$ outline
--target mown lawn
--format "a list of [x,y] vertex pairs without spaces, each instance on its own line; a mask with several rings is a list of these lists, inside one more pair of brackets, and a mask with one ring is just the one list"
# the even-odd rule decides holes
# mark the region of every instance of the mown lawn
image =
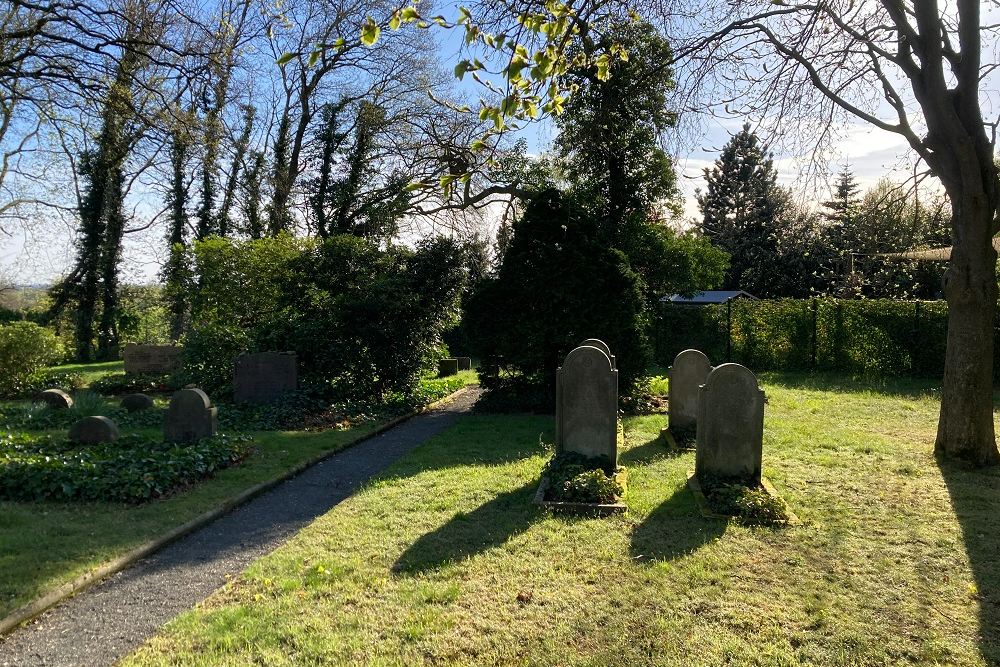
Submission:
[[938,463],[931,455],[937,400],[930,386],[911,381],[868,391],[849,381],[766,375],[769,404],[766,417],[765,470],[805,525],[783,529],[751,529],[701,518],[684,482],[694,454],[669,455],[655,439],[662,417],[629,418],[622,462],[630,467],[629,514],[612,518],[568,518],[549,515],[530,504],[552,437],[549,417],[472,415],[426,444],[196,608],[176,619],[124,664],[131,665],[223,664],[510,665],[986,665],[1000,662],[999,471],[976,472]]
[[112,373],[119,373],[124,371],[124,361],[108,361],[110,362],[80,363],[66,364],[50,368],[52,371],[79,374],[83,377],[84,385],[89,385],[99,378]]
[[[215,507],[225,500],[256,484],[271,479],[322,452],[333,452],[375,429],[383,422],[368,422],[346,430],[253,432],[255,453],[238,466],[222,470],[213,477],[168,498],[134,506],[111,503],[0,502],[0,617],[50,590]],[[459,374],[465,384],[477,381],[474,371]],[[30,431],[64,436],[66,430]],[[160,429],[136,429],[158,437]]]

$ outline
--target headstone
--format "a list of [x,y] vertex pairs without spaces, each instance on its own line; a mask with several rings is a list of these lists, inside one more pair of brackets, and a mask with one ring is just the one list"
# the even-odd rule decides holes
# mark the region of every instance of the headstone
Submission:
[[59,389],[47,389],[38,394],[38,400],[45,403],[49,407],[55,409],[67,409],[72,407],[74,403],[72,398],[65,392]]
[[472,366],[472,362],[470,357],[457,357],[458,367],[458,371],[462,371],[471,370]]
[[121,401],[120,405],[130,413],[136,412],[152,408],[154,404],[152,397],[141,393],[135,393],[124,396]]
[[612,354],[609,346],[604,342],[598,339],[592,339],[594,338],[585,340],[579,345],[586,346],[596,347],[604,352],[609,358],[611,360],[612,368],[617,368],[615,355]]
[[123,352],[125,372],[129,374],[157,374],[173,372],[180,369],[182,365],[181,353],[183,348],[179,346],[167,345],[127,344]]
[[605,456],[616,466],[617,464],[618,371],[613,368],[609,356],[600,348],[589,346],[581,346],[570,352],[557,372],[556,440],[558,452],[576,452],[589,457]]
[[689,349],[678,353],[668,371],[668,423],[670,428],[677,430],[692,428],[697,424],[699,387],[704,384],[712,368],[708,356],[697,350]]
[[182,389],[175,392],[172,396],[164,423],[164,440],[170,442],[195,442],[202,439],[214,436],[217,430],[217,408],[211,406],[211,401],[202,389]]
[[239,403],[268,403],[276,400],[286,393],[297,389],[297,355],[293,352],[262,352],[258,353],[244,353],[237,357],[234,370],[234,400]]
[[439,377],[445,377],[457,374],[459,370],[459,360],[456,358],[445,358],[439,360]]
[[116,424],[110,419],[104,416],[88,416],[74,423],[69,431],[68,438],[71,442],[83,445],[92,445],[113,442],[119,438],[119,431]]
[[699,401],[695,471],[698,476],[707,475],[724,478],[741,478],[760,483],[761,471],[764,405],[764,394],[752,372],[739,364],[727,363],[714,368],[709,374],[699,391]]

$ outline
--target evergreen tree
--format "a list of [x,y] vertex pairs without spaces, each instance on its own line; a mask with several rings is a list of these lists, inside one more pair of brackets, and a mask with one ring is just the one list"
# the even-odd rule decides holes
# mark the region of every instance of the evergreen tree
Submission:
[[832,199],[822,203],[827,210],[823,215],[826,219],[843,224],[848,224],[856,212],[859,201],[859,193],[860,189],[850,168],[844,165],[838,176]]

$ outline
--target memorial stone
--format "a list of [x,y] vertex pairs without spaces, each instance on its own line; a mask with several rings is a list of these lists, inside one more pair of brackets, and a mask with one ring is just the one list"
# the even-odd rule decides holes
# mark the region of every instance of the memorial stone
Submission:
[[173,394],[164,422],[164,440],[170,442],[195,442],[202,439],[214,436],[217,430],[217,408],[211,406],[211,401],[202,389],[180,389]]
[[126,344],[123,355],[125,372],[129,374],[155,374],[170,373],[178,370],[182,367],[181,346],[166,345]]
[[689,349],[681,352],[676,356],[668,372],[669,381],[668,386],[668,425],[675,432],[693,427],[697,424],[699,387],[705,382],[712,369],[708,356],[697,350]]
[[286,393],[297,389],[297,355],[293,352],[261,352],[259,353],[245,353],[236,358],[234,372],[234,400],[238,403],[272,403]]
[[116,424],[106,416],[88,416],[74,423],[69,431],[68,438],[71,442],[83,445],[92,445],[113,442],[119,438],[119,431]]
[[570,352],[557,372],[557,389],[556,430],[557,452],[576,452],[589,457],[607,456],[613,466],[617,464],[618,371],[613,368],[608,354],[598,347],[582,346]]
[[721,478],[735,478],[760,483],[761,473],[764,403],[764,395],[753,373],[739,364],[727,363],[714,368],[709,374],[699,391],[695,474],[700,477],[704,475]]

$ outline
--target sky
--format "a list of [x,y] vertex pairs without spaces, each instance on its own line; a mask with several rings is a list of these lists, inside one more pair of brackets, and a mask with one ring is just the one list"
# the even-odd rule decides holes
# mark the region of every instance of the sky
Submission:
[[[74,253],[66,221],[54,221],[45,225],[35,225],[31,235],[27,237],[23,230],[15,229],[13,235],[0,237],[0,275],[19,284],[48,284],[60,278],[72,265]],[[886,176],[902,182],[912,173],[912,155],[902,138],[857,121],[843,127],[844,139],[828,157],[830,173],[835,174],[844,165],[850,166],[863,191]],[[685,218],[698,218],[695,190],[704,186],[703,170],[711,165],[730,136],[738,131],[744,122],[743,118],[702,118],[699,134],[674,155],[679,184],[685,197]],[[146,232],[126,236],[122,280],[131,283],[156,282],[165,249],[160,226]],[[806,205],[823,199],[829,195],[829,184],[825,182],[805,181],[801,174],[809,156],[784,154],[776,151],[775,164],[781,184],[790,187]],[[527,126],[520,134],[528,140],[530,153],[539,154],[548,150],[555,133],[552,121],[544,121]],[[440,51],[444,63],[457,61],[461,47],[458,32],[446,31]],[[466,81],[465,87],[473,94],[479,92]]]

